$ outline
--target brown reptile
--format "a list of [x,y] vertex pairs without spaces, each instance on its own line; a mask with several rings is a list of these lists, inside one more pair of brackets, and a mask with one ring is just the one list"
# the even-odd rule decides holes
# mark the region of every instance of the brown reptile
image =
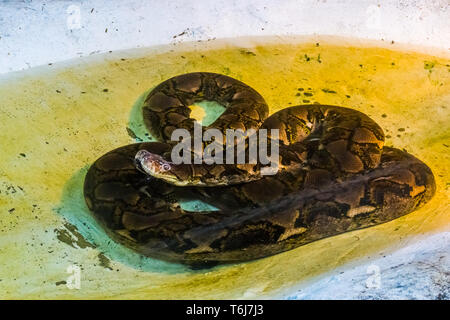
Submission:
[[[95,161],[87,173],[84,186],[85,200],[90,210],[112,238],[146,256],[203,267],[221,263],[231,263],[259,258],[279,253],[322,238],[387,222],[413,211],[431,199],[435,192],[435,181],[431,170],[421,161],[404,151],[384,146],[384,135],[382,130],[372,119],[358,111],[341,107],[321,105],[304,105],[286,108],[268,117],[268,107],[264,100],[256,91],[239,81],[223,75],[197,72],[177,76],[163,82],[149,93],[143,107],[144,119],[152,135],[162,141],[132,144],[112,150]],[[281,170],[275,175],[261,176],[260,171],[262,165],[174,164],[169,157],[174,144],[170,140],[171,133],[177,128],[185,128],[192,133],[194,121],[190,116],[189,106],[200,100],[216,101],[226,107],[225,112],[211,125],[202,129],[216,128],[223,132],[228,128],[239,129],[279,128],[279,161]],[[180,200],[200,200],[215,206],[218,210],[203,212],[188,211],[180,208]]]

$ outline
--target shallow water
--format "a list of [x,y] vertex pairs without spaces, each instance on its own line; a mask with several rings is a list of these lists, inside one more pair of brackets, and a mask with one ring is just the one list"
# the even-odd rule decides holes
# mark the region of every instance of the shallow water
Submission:
[[[358,259],[372,259],[407,244],[420,235],[450,229],[449,201],[450,123],[450,59],[404,50],[395,45],[328,38],[293,39],[264,39],[240,41],[214,41],[108,53],[32,69],[24,72],[7,74],[0,78],[0,139],[2,148],[0,162],[0,257],[0,298],[243,298],[272,297],[291,286]],[[90,215],[84,203],[82,192],[83,179],[89,165],[104,153],[122,145],[150,139],[140,121],[139,107],[146,92],[162,81],[177,74],[196,71],[205,71],[223,73],[245,82],[261,93],[268,103],[271,113],[286,107],[304,103],[332,104],[355,108],[371,116],[385,130],[387,145],[405,149],[429,165],[436,177],[437,193],[431,202],[418,211],[386,224],[321,240],[282,254],[251,262],[219,267],[204,271],[192,271],[182,266],[143,257],[110,240]],[[81,288],[72,290],[65,285],[70,264],[81,267]],[[207,112],[206,118],[212,117],[215,112]]]

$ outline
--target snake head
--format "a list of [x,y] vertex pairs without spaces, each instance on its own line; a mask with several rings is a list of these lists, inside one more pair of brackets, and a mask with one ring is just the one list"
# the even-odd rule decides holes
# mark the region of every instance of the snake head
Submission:
[[171,163],[166,160],[161,156],[157,154],[152,153],[146,150],[139,150],[135,156],[135,164],[137,169],[149,175],[156,177],[161,177],[161,174],[165,176],[169,173],[172,168]]
[[198,185],[199,183],[190,177],[191,170],[189,168],[190,165],[178,164],[165,160],[162,156],[150,152],[146,150],[141,150],[136,153],[134,161],[136,168],[147,175],[153,177],[160,179],[170,184],[179,186]]

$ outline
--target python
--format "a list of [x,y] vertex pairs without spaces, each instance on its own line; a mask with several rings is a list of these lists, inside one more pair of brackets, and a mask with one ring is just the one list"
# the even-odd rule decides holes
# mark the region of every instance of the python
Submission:
[[171,154],[171,159],[174,164],[200,164],[204,163],[209,165],[216,164],[224,164],[224,156],[226,164],[257,164],[259,159],[259,163],[263,165],[271,165],[262,169],[261,175],[273,175],[278,172],[279,162],[279,129],[270,129],[270,135],[266,129],[261,129],[257,131],[253,128],[245,131],[241,129],[225,129],[225,138],[221,131],[215,128],[210,128],[202,131],[202,125],[197,122],[194,123],[193,138],[188,130],[180,128],[174,130],[171,136],[171,141],[179,141],[173,148]]

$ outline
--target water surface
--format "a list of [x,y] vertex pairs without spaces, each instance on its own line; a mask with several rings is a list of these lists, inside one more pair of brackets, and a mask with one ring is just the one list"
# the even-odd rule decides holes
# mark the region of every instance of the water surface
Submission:
[[[450,126],[450,59],[416,52],[385,43],[363,43],[358,40],[319,38],[254,39],[202,42],[108,53],[40,67],[23,72],[4,75],[0,80],[0,139],[1,143],[0,172],[0,297],[7,298],[243,298],[271,297],[291,286],[358,259],[369,260],[405,245],[421,234],[450,230],[449,202]],[[205,71],[225,74],[245,82],[261,93],[269,104],[271,113],[286,107],[308,103],[333,104],[357,109],[371,116],[385,131],[388,145],[406,149],[429,165],[436,176],[437,194],[431,202],[418,211],[386,224],[321,240],[282,254],[251,262],[194,272],[182,266],[143,257],[111,241],[91,217],[84,203],[81,189],[86,170],[95,159],[117,147],[149,138],[139,121],[139,106],[147,91],[162,81],[179,73]],[[81,290],[71,290],[66,287],[67,269],[71,264],[81,267]]]

